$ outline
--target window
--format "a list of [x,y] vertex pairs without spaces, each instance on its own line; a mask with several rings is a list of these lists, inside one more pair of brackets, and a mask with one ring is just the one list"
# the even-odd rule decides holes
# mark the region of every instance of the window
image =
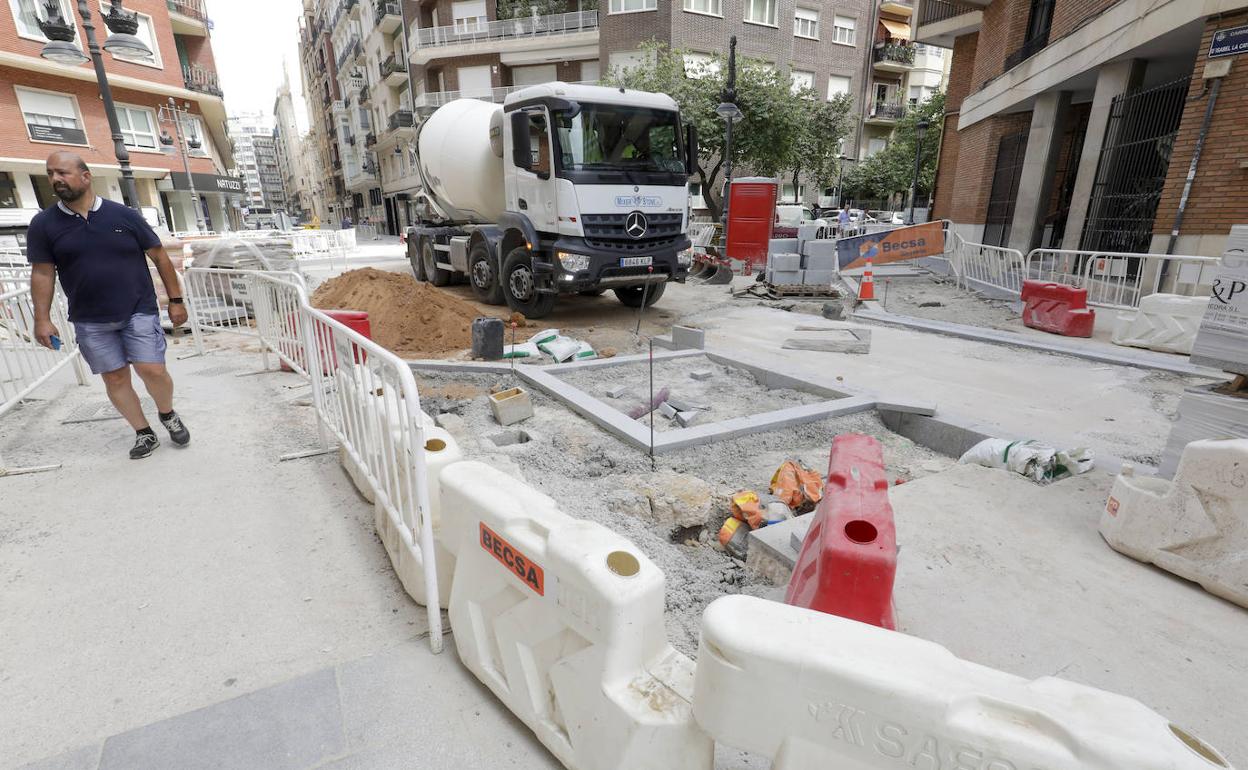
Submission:
[[657,6],[657,0],[610,0],[609,13],[624,13],[656,10]]
[[818,28],[819,10],[798,7],[795,11],[794,36],[801,37],[818,40]]
[[790,75],[791,79],[791,91],[795,94],[805,91],[813,91],[814,85],[814,73],[812,72],[793,70]]
[[764,25],[777,26],[776,5],[776,0],[745,0],[744,21]]
[[851,80],[848,76],[830,75],[828,81],[828,90],[827,95],[829,100],[834,99],[837,95],[844,94],[848,94],[850,90]]
[[[492,92],[491,65],[480,65],[468,67],[459,67],[457,72],[458,76],[459,89],[463,97],[489,96]],[[381,125],[380,119],[375,125]]]
[[14,87],[30,139],[34,141],[66,144],[87,145],[87,138],[76,102],[72,96],[46,91],[29,90],[21,87]]
[[621,72],[628,72],[652,61],[653,57],[648,51],[622,51],[622,52],[610,52],[608,62],[611,69]]
[[[151,17],[142,13],[137,13],[136,18],[138,25],[138,29],[135,34],[152,52],[152,56],[146,57],[113,54],[114,58],[123,61],[159,68],[163,68],[159,46],[154,31],[154,25]],[[107,14],[109,7],[102,1],[100,7],[101,16]]]
[[673,173],[685,176],[683,150],[676,112],[606,104],[582,104],[582,110],[575,116],[569,116],[565,110],[555,114],[557,147],[561,171],[627,170],[631,171]]
[[702,184],[695,182],[691,182],[687,184],[690,201],[690,207],[693,209],[706,209],[706,204],[702,192]]
[[[40,41],[47,41],[38,26],[38,19],[43,16],[43,6],[46,0],[9,0],[19,36]],[[69,0],[59,0],[62,17],[67,20],[76,22],[76,18],[71,9]],[[82,39],[80,34],[77,39],[80,43]]]
[[796,196],[794,193],[794,186],[790,183],[784,183],[782,187],[780,202],[791,204],[799,204],[805,198],[806,186],[803,184],[798,186]]
[[847,45],[855,45],[855,19],[851,17],[844,17],[839,15],[834,17],[834,42]]
[[518,66],[511,68],[512,85],[517,86],[526,86],[558,81],[557,68],[556,64],[544,64],[542,65]]
[[118,104],[116,110],[118,121],[126,146],[139,149],[156,150],[158,146],[154,114],[150,110]]
[[909,103],[913,106],[921,102],[925,99],[924,87],[920,86],[910,86],[908,94]]
[[718,73],[720,69],[719,63],[711,55],[702,53],[689,53],[683,55],[686,78],[699,79]]
[[458,0],[452,4],[453,25],[456,33],[471,33],[485,30],[487,23],[486,0]]
[[692,12],[718,16],[722,16],[722,5],[721,0],[684,0],[684,10]]
[[887,140],[884,138],[871,138],[868,140],[867,155],[868,157],[872,156],[885,149],[887,145]]
[[585,60],[580,63],[580,81],[588,83],[597,83],[600,79],[600,66],[598,60]]

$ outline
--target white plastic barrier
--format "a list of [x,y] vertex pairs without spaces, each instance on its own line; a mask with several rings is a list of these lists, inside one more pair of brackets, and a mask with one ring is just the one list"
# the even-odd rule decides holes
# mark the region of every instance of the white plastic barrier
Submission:
[[[66,298],[57,289],[51,308],[51,320],[57,328],[62,343],[59,350],[53,351],[37,343],[34,331],[34,305],[29,280],[11,276],[0,280],[0,417],[4,416],[65,367],[72,367],[79,385],[87,384],[86,371],[74,335],[74,327],[67,319]],[[9,468],[0,454],[0,477],[58,469],[60,464]]]
[[460,462],[442,470],[443,537],[457,557],[449,613],[460,658],[537,736],[562,763],[573,770],[710,770],[713,760],[713,742],[694,725],[689,701],[693,663],[668,645],[664,629],[664,576],[632,543],[597,523],[570,518],[550,498],[490,466],[475,462]]
[[823,613],[738,594],[716,600],[704,611],[693,708],[699,724],[721,743],[773,759],[772,770],[858,770],[898,768],[939,768],[943,770],[1206,770],[1230,765],[1214,750],[1134,699],[1051,677],[1031,681],[959,659],[935,643]]
[[1184,296],[1201,294],[1200,287],[1211,285],[1214,272],[1220,262],[1220,257],[1048,249],[1034,249],[1025,257],[1027,278],[1067,284],[1087,289],[1089,305],[1127,310],[1139,307],[1143,298],[1165,290]]
[[1145,348],[1158,351],[1190,355],[1197,332],[1209,301],[1209,297],[1193,297],[1170,294],[1151,294],[1141,299],[1137,310],[1119,313],[1116,319],[1111,342],[1119,345]]
[[1133,558],[1150,563],[1202,585],[1207,591],[1248,608],[1248,558],[1243,545],[1248,537],[1248,439],[1200,440],[1186,445],[1173,482],[1151,477],[1136,476],[1128,466],[1116,480],[1100,522],[1100,533],[1112,548]]

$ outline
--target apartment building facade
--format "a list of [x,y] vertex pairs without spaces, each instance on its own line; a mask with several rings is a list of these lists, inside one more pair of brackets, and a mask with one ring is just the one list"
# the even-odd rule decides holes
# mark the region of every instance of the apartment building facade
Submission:
[[344,109],[338,78],[337,56],[333,39],[332,13],[339,7],[339,0],[304,0],[304,12],[300,19],[300,62],[310,129],[304,141],[304,156],[311,175],[306,194],[310,199],[309,221],[324,226],[337,225],[349,214],[348,205],[349,201],[337,139],[338,128]]
[[1248,132],[1243,119],[1248,96],[1248,4],[1239,0],[996,0],[990,2],[919,0],[915,28],[916,40],[954,47],[933,215],[947,219],[969,240],[1027,250],[1036,247],[1113,251],[1221,255],[1231,226],[1248,219]]
[[[242,184],[226,171],[234,164],[226,126],[226,112],[216,74],[207,12],[203,0],[126,0],[124,9],[138,12],[139,36],[154,53],[146,60],[104,53],[104,60],[136,181],[138,203],[149,215],[176,231],[197,231],[200,219],[193,208],[192,185],[200,197],[205,227],[218,230],[235,228]],[[92,168],[97,194],[122,201],[120,168],[114,156],[110,130],[91,63],[67,65],[45,60],[39,55],[46,41],[37,24],[44,13],[43,0],[3,0],[0,4],[0,115],[6,116],[0,123],[0,208],[38,210],[56,202],[45,174],[45,159],[52,151],[67,150],[80,154]],[[58,0],[63,18],[75,20],[77,44],[85,50],[84,35],[74,2]],[[188,113],[179,132],[166,108],[170,98]],[[91,5],[100,43],[108,33],[99,16],[100,3]],[[185,172],[182,153],[185,148],[191,176]],[[181,134],[186,147],[178,147],[177,135]]]
[[277,92],[273,106],[274,126],[273,133],[279,174],[286,198],[286,211],[294,223],[303,223],[310,219],[313,208],[311,198],[312,177],[305,156],[303,135],[300,130],[290,87],[289,73],[284,66],[283,81]]
[[266,209],[269,205],[262,183],[257,145],[260,139],[271,135],[272,128],[267,115],[261,112],[240,112],[231,115],[227,122],[230,137],[234,145],[234,156],[235,164],[232,173],[243,181],[243,206],[249,210]]

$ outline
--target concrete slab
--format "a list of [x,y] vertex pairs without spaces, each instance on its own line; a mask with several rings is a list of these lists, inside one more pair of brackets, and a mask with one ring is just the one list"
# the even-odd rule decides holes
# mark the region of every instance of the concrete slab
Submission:
[[18,770],[97,770],[103,746],[102,742],[72,750],[56,756],[19,766]]
[[333,669],[325,669],[297,679],[111,737],[105,741],[99,770],[165,770],[174,767],[184,770],[243,770],[300,770],[342,753],[345,748],[337,686]]

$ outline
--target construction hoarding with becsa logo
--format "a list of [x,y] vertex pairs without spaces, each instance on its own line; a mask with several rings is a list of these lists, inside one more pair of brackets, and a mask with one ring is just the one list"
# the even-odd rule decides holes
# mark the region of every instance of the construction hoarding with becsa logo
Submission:
[[938,221],[899,228],[890,231],[840,239],[836,242],[839,270],[850,270],[864,267],[870,258],[875,266],[925,257],[938,256],[944,252],[943,222]]

